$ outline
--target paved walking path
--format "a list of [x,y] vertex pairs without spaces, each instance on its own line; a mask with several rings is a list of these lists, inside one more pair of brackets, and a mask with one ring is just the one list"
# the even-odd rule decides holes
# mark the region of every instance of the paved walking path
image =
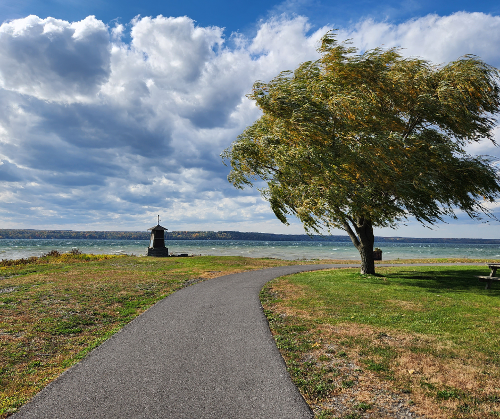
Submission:
[[230,275],[205,281],[173,293],[142,314],[52,383],[14,415],[14,419],[29,418],[69,418],[73,419],[86,418],[171,418],[222,419],[241,418],[290,419],[313,418],[311,411],[290,379],[283,361],[271,335],[267,321],[260,306],[259,292],[266,282],[278,276],[333,267],[335,265],[305,265],[273,268]]
[[[290,379],[284,363],[271,335],[267,321],[260,306],[259,293],[265,283],[276,277],[300,272],[339,267],[360,267],[356,265],[310,265],[279,267],[230,275],[212,279],[177,291],[161,301],[131,322],[76,365],[64,373],[15,414],[14,419],[32,418],[41,419],[121,418],[226,419],[293,419],[312,418],[313,414]],[[452,264],[417,264],[421,266],[453,265]]]

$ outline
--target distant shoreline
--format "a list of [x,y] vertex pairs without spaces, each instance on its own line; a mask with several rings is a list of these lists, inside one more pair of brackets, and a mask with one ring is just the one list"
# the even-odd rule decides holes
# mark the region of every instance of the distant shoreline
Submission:
[[[227,231],[166,231],[166,240],[242,240],[265,241],[314,241],[337,242],[350,242],[350,238],[346,235],[315,236],[288,234],[280,234],[249,232]],[[145,231],[89,231],[55,230],[15,229],[0,229],[0,239],[80,239],[103,240],[149,240],[149,233]],[[412,243],[487,244],[500,244],[500,239],[451,238],[424,238],[402,237],[384,237],[376,236],[376,243],[390,242],[395,243]]]

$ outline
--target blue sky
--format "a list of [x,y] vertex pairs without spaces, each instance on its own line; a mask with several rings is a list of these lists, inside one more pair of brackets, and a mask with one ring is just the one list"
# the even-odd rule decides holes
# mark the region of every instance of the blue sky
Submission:
[[378,20],[386,20],[396,23],[424,16],[433,13],[442,16],[449,15],[458,11],[488,13],[494,15],[500,14],[500,3],[496,1],[473,1],[467,0],[445,1],[426,0],[392,1],[369,1],[365,0],[343,1],[308,0],[274,1],[267,0],[237,1],[218,0],[214,1],[179,1],[175,0],[151,1],[124,0],[120,1],[95,0],[90,2],[78,0],[42,0],[3,0],[0,6],[0,15],[2,20],[22,18],[32,14],[45,18],[50,16],[71,21],[79,21],[90,15],[94,15],[100,20],[108,24],[116,20],[122,23],[127,23],[136,16],[187,16],[194,20],[201,26],[217,26],[225,28],[228,34],[232,32],[246,32],[254,30],[258,22],[278,13],[296,14],[306,16],[317,25],[330,25],[345,27],[362,19],[370,18]]
[[[236,191],[226,180],[228,170],[218,156],[260,113],[245,96],[255,80],[269,80],[280,72],[317,57],[316,48],[321,35],[336,27],[340,39],[352,38],[354,45],[363,50],[380,46],[403,46],[405,54],[443,63],[471,53],[500,68],[500,3],[496,1],[381,1],[359,1],[341,2],[309,0],[235,2],[225,1],[59,1],[2,0],[0,10],[0,228],[72,229],[77,230],[144,230],[160,215],[169,230],[231,230],[285,233],[303,233],[301,225],[293,220],[288,228],[278,221],[255,189]],[[396,230],[378,229],[375,234],[387,236],[498,238],[500,227],[498,221],[483,225],[459,214],[459,218],[430,230],[411,220]],[[485,142],[470,147],[470,153],[500,156],[500,150]],[[500,204],[493,204],[490,209],[500,217]],[[500,129],[495,135],[500,143]]]

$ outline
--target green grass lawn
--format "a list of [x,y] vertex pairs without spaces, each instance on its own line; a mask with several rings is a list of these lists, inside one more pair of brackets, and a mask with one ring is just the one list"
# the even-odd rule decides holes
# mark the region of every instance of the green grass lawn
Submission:
[[474,276],[490,274],[487,266],[417,267],[377,268],[378,276],[361,276],[357,270],[347,269],[300,274],[275,280],[266,286],[261,295],[272,330],[292,377],[318,418],[334,418],[391,417],[395,411],[409,410],[433,418],[500,418],[500,285],[488,291]]

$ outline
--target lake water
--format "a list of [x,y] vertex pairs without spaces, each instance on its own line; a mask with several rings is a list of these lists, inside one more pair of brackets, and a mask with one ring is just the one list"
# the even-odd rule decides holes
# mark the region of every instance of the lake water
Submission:
[[[359,260],[359,254],[350,242],[318,242],[284,241],[202,240],[173,240],[165,242],[171,253],[185,253],[197,255],[217,255],[277,258],[291,260],[330,259]],[[103,254],[133,254],[139,256],[145,256],[149,244],[149,240],[92,240],[74,239],[70,240],[50,239],[0,239],[0,259],[17,259],[32,256],[40,256],[54,250],[61,252],[68,252],[75,248],[84,253]],[[374,244],[383,250],[383,260],[396,259],[452,257],[465,258],[485,258],[496,259],[500,258],[500,244],[454,244],[394,243],[382,242]]]

